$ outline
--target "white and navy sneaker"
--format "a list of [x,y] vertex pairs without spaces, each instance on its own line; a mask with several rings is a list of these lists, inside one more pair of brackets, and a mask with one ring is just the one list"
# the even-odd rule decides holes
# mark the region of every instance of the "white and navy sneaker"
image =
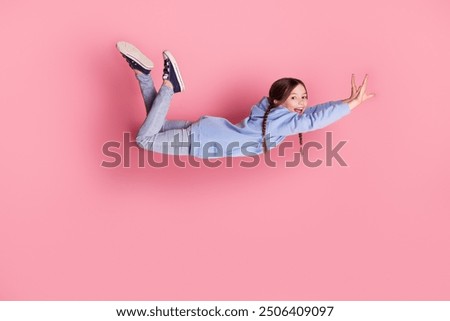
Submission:
[[169,51],[165,50],[163,53],[164,63],[163,80],[168,80],[172,83],[173,87],[174,93],[180,92],[185,90],[185,87],[178,66],[174,57]]
[[154,65],[152,61],[144,55],[141,51],[131,44],[124,41],[120,41],[115,45],[119,51],[126,60],[131,68],[139,71],[145,74],[149,74],[152,69],[153,69]]

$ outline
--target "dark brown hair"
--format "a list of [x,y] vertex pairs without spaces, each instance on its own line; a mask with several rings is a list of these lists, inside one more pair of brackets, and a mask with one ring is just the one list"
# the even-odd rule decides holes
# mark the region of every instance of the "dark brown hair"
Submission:
[[[307,96],[307,92],[306,87],[301,80],[294,78],[283,78],[274,82],[271,87],[269,91],[269,95],[268,99],[269,101],[269,105],[264,115],[262,127],[263,142],[264,154],[268,151],[266,140],[266,127],[268,115],[270,111],[274,108],[279,106],[284,103],[289,96],[293,89],[300,84],[305,88]],[[302,133],[298,133],[300,146],[302,146]],[[279,102],[274,103],[276,99]]]

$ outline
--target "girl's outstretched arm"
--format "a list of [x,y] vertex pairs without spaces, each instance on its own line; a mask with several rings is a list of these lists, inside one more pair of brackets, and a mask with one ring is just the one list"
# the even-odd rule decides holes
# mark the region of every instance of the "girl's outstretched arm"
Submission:
[[352,74],[352,86],[351,95],[348,99],[333,101],[308,108],[301,114],[286,112],[283,110],[276,110],[271,113],[273,117],[269,125],[270,131],[278,135],[283,136],[307,132],[323,128],[335,122],[350,113],[352,109],[356,107],[365,101],[375,96],[375,94],[366,94],[367,84],[367,74],[362,85],[357,89],[354,78]]
[[362,85],[357,88],[355,82],[355,78],[353,73],[351,83],[352,87],[351,92],[351,96],[347,99],[342,100],[343,102],[348,103],[348,104],[351,110],[355,108],[363,102],[375,96],[375,93],[368,94],[366,93],[367,87],[367,83],[368,75],[366,74],[363,82]]

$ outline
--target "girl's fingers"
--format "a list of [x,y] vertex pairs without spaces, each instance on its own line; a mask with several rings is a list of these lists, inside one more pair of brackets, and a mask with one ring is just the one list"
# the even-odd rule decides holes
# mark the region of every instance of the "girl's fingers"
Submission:
[[362,92],[362,90],[361,92],[362,86],[360,86],[357,90],[355,94],[355,97],[358,98],[359,98]]
[[375,97],[375,93],[370,93],[372,94],[367,94],[363,96],[363,101],[365,101],[371,98]]
[[354,74],[352,74],[351,84],[352,88],[352,95],[354,95],[356,93],[357,89],[356,85],[355,80]]
[[368,75],[366,74],[362,85],[365,89],[367,86]]
[[362,83],[358,88],[355,82],[355,76],[356,75],[352,74],[352,80],[351,78],[352,88],[352,97],[358,97],[356,98],[361,99],[365,100],[374,97],[375,95],[374,93],[368,94],[366,94],[368,78],[368,74],[366,74]]
[[364,93],[365,93],[365,92],[367,88],[367,76],[368,78],[367,73],[366,75],[363,82],[361,86],[361,92]]
[[366,94],[367,84],[368,78],[368,74],[365,75],[363,82],[359,87],[356,86],[354,78],[354,74],[352,74],[352,92],[354,93],[354,97],[359,100],[364,101],[369,99],[375,97],[375,93]]

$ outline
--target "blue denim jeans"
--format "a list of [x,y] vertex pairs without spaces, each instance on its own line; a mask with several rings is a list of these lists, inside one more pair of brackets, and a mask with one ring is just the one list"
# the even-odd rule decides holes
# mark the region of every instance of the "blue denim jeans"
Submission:
[[160,153],[174,155],[190,155],[190,140],[191,126],[192,122],[183,120],[167,120],[166,118],[174,92],[172,88],[162,85],[158,93],[156,90],[150,73],[149,75],[141,74],[136,74],[144,101],[147,115],[145,120],[140,128],[136,137],[136,143],[142,148]]

